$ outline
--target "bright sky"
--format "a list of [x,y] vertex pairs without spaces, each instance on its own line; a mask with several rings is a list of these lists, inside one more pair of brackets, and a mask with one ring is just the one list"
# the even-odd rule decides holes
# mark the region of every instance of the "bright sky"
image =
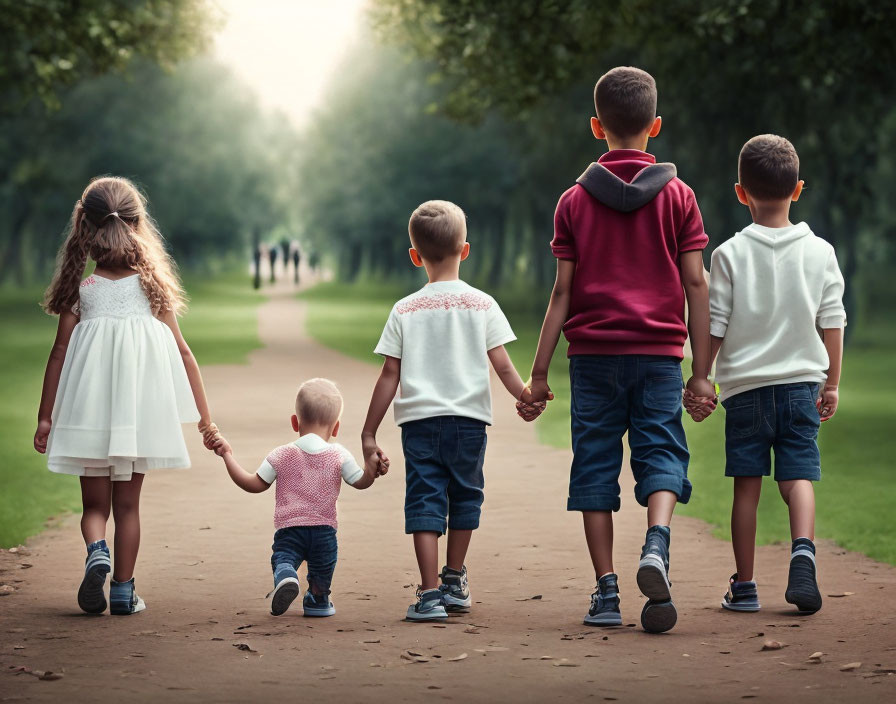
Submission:
[[234,69],[249,85],[254,87],[264,105],[285,111],[297,126],[302,126],[313,108],[322,97],[327,81],[346,48],[356,36],[365,0],[215,0],[225,17],[225,25],[216,39],[215,54]]

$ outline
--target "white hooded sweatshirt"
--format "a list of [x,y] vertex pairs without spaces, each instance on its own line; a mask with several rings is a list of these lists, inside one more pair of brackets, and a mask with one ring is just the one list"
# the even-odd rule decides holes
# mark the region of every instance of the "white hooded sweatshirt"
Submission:
[[711,257],[710,286],[711,335],[724,338],[716,364],[716,378],[722,399],[763,386],[800,382],[825,382],[830,361],[818,330],[844,327],[846,320],[842,301],[844,282],[832,245],[813,234],[805,222],[786,227],[773,228],[752,224],[716,248]]

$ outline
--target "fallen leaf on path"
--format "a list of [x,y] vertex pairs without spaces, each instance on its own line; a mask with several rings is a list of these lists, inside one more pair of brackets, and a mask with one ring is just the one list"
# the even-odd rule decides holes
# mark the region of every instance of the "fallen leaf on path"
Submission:
[[553,666],[558,667],[579,667],[578,663],[571,662],[564,658],[559,661],[553,663]]
[[237,625],[236,630],[241,631],[246,628],[251,628],[256,624],[252,623],[248,623],[244,626],[238,626]]
[[837,598],[850,596],[855,594],[855,592],[849,591],[843,591],[845,592],[831,593],[827,595],[830,597]]
[[38,679],[46,681],[53,681],[58,680],[63,678],[63,673],[59,673],[51,671],[44,671],[36,670],[31,673],[38,677]]
[[481,632],[475,627],[470,626],[470,627],[465,628],[463,632],[469,634],[478,634]]
[[434,624],[433,627],[443,629],[447,627],[446,625],[442,624]]
[[553,656],[542,656],[538,659],[547,661],[548,660],[552,660],[554,659]]
[[399,658],[409,661],[413,661],[414,659],[415,658],[407,653],[401,653]]
[[15,650],[21,650],[25,649],[26,646],[22,645],[14,645],[13,648]]
[[198,530],[202,531],[205,530],[209,530],[212,528],[209,526],[202,526],[204,527],[200,527]]
[[860,668],[862,664],[861,662],[855,662],[849,663],[844,665],[840,667],[840,671],[853,671]]
[[447,660],[451,662],[460,661],[465,659],[468,657],[467,653],[462,653],[456,657],[450,658]]
[[808,660],[815,663],[820,663],[822,657],[825,653],[818,651],[813,653],[809,656]]
[[11,585],[4,584],[0,586],[0,596],[4,596],[12,593],[17,590]]
[[414,659],[414,662],[419,663],[428,663],[430,659],[423,657],[418,657]]
[[253,653],[257,653],[257,650],[253,649],[246,643],[234,643],[233,646],[242,651]]
[[224,641],[224,639],[219,637],[214,637],[209,640],[213,641]]
[[410,650],[408,650],[407,653],[412,656],[419,657],[423,655],[421,653]]
[[364,640],[363,643],[366,644],[376,644],[380,643],[380,640],[378,639],[374,639],[376,640]]
[[766,640],[763,645],[761,649],[763,651],[779,650],[785,647],[785,644],[775,640]]

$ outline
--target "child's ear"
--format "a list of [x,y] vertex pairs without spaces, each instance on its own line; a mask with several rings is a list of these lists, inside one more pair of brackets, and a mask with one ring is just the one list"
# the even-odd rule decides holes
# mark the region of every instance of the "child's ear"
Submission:
[[342,421],[337,421],[333,427],[331,434],[332,437],[336,437],[338,434],[340,427],[340,422]]
[[606,140],[607,138],[606,133],[597,117],[590,117],[590,124],[592,132],[595,138],[599,140]]
[[734,187],[739,202],[745,206],[749,206],[749,201],[746,192],[740,184],[736,183]]
[[292,427],[295,432],[299,432],[300,428],[299,417],[294,413],[291,417],[291,423]]
[[463,261],[469,256],[470,250],[470,242],[465,242],[461,251],[460,260]]
[[657,137],[661,130],[662,124],[662,120],[661,116],[657,116],[653,122],[651,127],[648,133],[648,137],[653,138]]
[[409,256],[415,267],[423,267],[423,262],[421,257],[416,249],[412,247],[413,248],[409,248]]
[[799,180],[790,199],[794,202],[798,201],[804,187],[804,180]]

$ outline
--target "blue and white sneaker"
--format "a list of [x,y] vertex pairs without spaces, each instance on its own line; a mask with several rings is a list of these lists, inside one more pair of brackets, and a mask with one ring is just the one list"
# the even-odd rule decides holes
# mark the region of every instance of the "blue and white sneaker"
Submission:
[[637,582],[640,590],[648,599],[641,612],[641,626],[647,632],[658,633],[670,630],[677,621],[677,611],[672,601],[671,586],[668,576],[670,530],[668,526],[657,525],[648,529],[644,546],[643,546],[637,574]]
[[443,594],[439,588],[424,590],[417,589],[417,601],[408,608],[406,619],[410,621],[418,621],[422,622],[429,621],[443,620],[447,619],[447,613],[445,607],[442,602]]
[[133,577],[131,580],[124,582],[111,581],[110,590],[110,613],[114,615],[129,615],[145,610],[146,606],[142,599],[136,594]]
[[738,575],[734,574],[730,579],[728,592],[724,596],[721,606],[728,610],[742,612],[756,612],[760,610],[760,603],[758,597],[757,585],[755,581],[738,581]]
[[309,617],[328,617],[335,615],[335,608],[332,602],[329,598],[329,593],[318,595],[314,595],[310,590],[305,593],[303,601],[303,606],[304,616]]
[[789,569],[788,585],[785,594],[785,600],[789,603],[796,605],[800,612],[809,613],[816,613],[822,607],[822,599],[817,582],[817,573],[814,543],[807,538],[798,538],[792,542],[792,551]]
[[271,609],[271,614],[275,616],[281,615],[287,611],[292,602],[296,599],[300,592],[300,585],[297,577],[287,576],[280,579],[276,585],[272,594]]
[[584,620],[584,625],[599,626],[620,626],[622,623],[619,605],[620,601],[617,583],[617,574],[611,573],[600,577],[595,591],[591,597],[591,606]]
[[88,545],[88,555],[86,559],[84,577],[78,591],[77,599],[79,607],[86,613],[95,614],[104,613],[107,603],[104,592],[105,580],[111,569],[110,552],[104,539]]
[[442,603],[445,608],[446,612],[464,613],[469,612],[472,602],[468,586],[468,581],[466,567],[463,566],[461,572],[446,566],[441,571],[440,578],[442,583],[439,588],[442,594]]

